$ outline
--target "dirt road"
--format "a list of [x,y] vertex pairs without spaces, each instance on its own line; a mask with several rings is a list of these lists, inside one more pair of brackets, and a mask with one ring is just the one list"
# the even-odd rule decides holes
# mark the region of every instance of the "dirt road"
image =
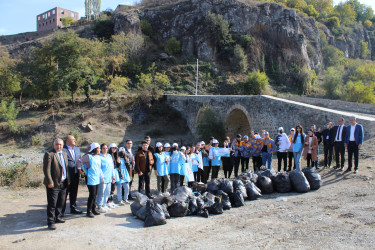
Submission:
[[[324,186],[319,190],[301,194],[294,193],[265,195],[257,201],[247,201],[245,207],[233,208],[221,215],[212,216],[208,218],[196,217],[173,218],[168,220],[166,225],[148,228],[143,228],[143,221],[134,218],[131,214],[129,205],[123,206],[91,219],[81,215],[66,215],[66,224],[57,224],[57,231],[46,230],[46,197],[44,189],[9,190],[4,188],[0,189],[0,249],[76,249],[80,248],[125,249],[139,248],[154,249],[196,248],[203,249],[275,248],[334,249],[373,249],[375,242],[375,222],[374,159],[361,159],[361,168],[358,174],[341,172],[331,169],[321,170]],[[80,186],[78,204],[84,209],[88,193],[86,187]]]

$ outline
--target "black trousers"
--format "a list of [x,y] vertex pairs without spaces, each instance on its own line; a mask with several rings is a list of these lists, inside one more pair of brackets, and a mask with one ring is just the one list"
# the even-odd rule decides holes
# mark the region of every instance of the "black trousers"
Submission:
[[233,170],[233,157],[222,157],[221,160],[222,158],[223,166],[224,174],[225,178],[230,178],[231,174]]
[[97,194],[99,187],[99,185],[87,185],[89,191],[89,195],[87,205],[87,212],[89,213],[91,211],[95,211],[96,205],[96,200]]
[[327,166],[331,166],[332,161],[333,157],[333,146],[329,144],[325,144],[327,145],[324,145],[324,166],[327,167]]
[[180,180],[180,186],[183,186],[185,177],[184,175],[181,175],[179,176]]
[[352,169],[353,153],[354,155],[354,170],[358,170],[359,158],[359,150],[358,146],[355,141],[350,141],[347,147],[348,151],[348,170],[352,170]]
[[[345,158],[345,146],[343,141],[339,142],[335,142],[334,144],[335,150],[336,166],[339,168],[344,168]],[[341,165],[340,162],[340,158],[341,160]]]
[[241,157],[239,156],[235,157],[234,158],[234,174],[236,178],[238,175],[239,167],[241,159]]
[[203,168],[203,172],[202,181],[203,183],[207,183],[207,181],[208,181],[211,169],[211,163],[210,166],[204,166]]
[[[69,193],[70,205],[70,209],[71,211],[75,209],[77,209],[77,203],[76,205],[78,190],[80,175],[77,171],[77,173],[75,173],[75,168],[70,167],[68,168],[69,174],[69,179],[70,183],[67,189],[66,195],[67,197]],[[64,215],[65,213],[67,198],[66,196],[64,207],[63,205],[62,214]]]
[[280,172],[281,171],[282,161],[284,161],[284,171],[287,171],[287,162],[288,152],[277,152],[278,164],[278,172]]
[[197,181],[195,182],[203,182],[203,175],[204,173],[202,169],[200,168],[198,168],[198,171],[196,176],[197,176],[195,180]]
[[56,219],[61,219],[62,211],[64,204],[65,204],[66,196],[68,182],[66,179],[65,181],[61,183],[58,187],[50,188],[46,187],[47,197],[47,221],[48,225],[55,224]]
[[262,157],[260,156],[254,156],[252,157],[253,161],[253,164],[254,172],[257,171],[259,171],[262,164]]
[[212,174],[211,179],[213,179],[218,178],[219,170],[220,170],[220,166],[212,166]]
[[242,172],[245,172],[245,168],[247,171],[249,168],[249,158],[247,157],[241,157],[241,168]]
[[[294,157],[294,156],[293,152],[288,152],[288,171],[292,171],[292,164]],[[297,168],[296,167],[295,162],[294,160],[293,169]]]
[[314,163],[312,160],[311,154],[308,153],[307,156],[307,165],[308,169],[310,166],[313,167],[314,167],[315,164]]
[[140,176],[139,175],[139,180],[138,191],[141,192],[145,189],[146,193],[146,195],[150,195],[151,191],[150,190],[150,182],[151,172],[148,171],[142,174],[144,175]]
[[[112,202],[113,200],[114,193],[115,191],[116,185],[117,184],[113,183],[111,185],[111,190],[110,195],[108,199],[109,202]],[[116,168],[115,171],[117,171]]]

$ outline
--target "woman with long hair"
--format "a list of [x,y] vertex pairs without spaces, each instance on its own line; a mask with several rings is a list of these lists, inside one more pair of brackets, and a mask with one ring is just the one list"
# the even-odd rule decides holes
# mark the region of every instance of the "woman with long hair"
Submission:
[[294,159],[296,167],[296,168],[299,172],[301,170],[300,165],[301,156],[303,151],[303,145],[305,138],[305,134],[303,133],[303,129],[302,125],[297,125],[295,129],[295,134],[293,140],[293,149]]
[[[109,147],[109,153],[112,157],[113,162],[115,171],[120,172],[120,159],[118,155],[117,146],[115,143],[111,143]],[[115,190],[116,184],[114,183],[112,184],[111,185],[111,192],[108,201],[108,207],[111,208],[116,208],[117,206],[117,205],[113,203],[113,198]]]
[[187,163],[186,151],[186,147],[184,146],[182,146],[180,150],[180,156],[179,160],[180,170],[180,186],[183,186],[184,178],[185,180],[186,170],[185,163]]
[[99,212],[104,213],[106,212],[110,209],[107,205],[108,198],[110,194],[111,188],[111,184],[115,183],[115,174],[113,165],[113,161],[111,155],[108,154],[108,148],[106,144],[101,144],[100,148],[101,150],[100,156],[101,162],[101,169],[103,173],[104,177],[104,182],[99,185],[97,200],[97,206],[99,210]]
[[309,129],[308,132],[308,136],[305,136],[304,143],[304,158],[307,162],[307,167],[314,167],[314,165],[317,167],[314,163],[317,161],[317,155],[318,141],[317,136],[314,135],[314,131],[311,129]]
[[[120,205],[129,204],[128,198],[129,194],[129,184],[131,180],[130,175],[130,168],[129,164],[126,164],[126,156],[124,147],[119,149],[120,166],[119,168],[121,173],[118,179],[116,179],[117,196],[118,204]],[[122,189],[124,189],[124,195],[122,195]]]
[[224,177],[226,178],[230,178],[231,175],[233,170],[233,159],[232,144],[230,140],[230,137],[227,136],[225,139],[224,144],[224,148],[228,148],[230,150],[230,154],[229,156],[225,156],[221,157],[223,163]]

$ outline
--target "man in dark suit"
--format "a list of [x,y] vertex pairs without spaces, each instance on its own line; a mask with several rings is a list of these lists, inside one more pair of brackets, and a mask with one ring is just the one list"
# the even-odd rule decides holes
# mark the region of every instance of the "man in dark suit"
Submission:
[[44,183],[46,187],[47,191],[47,220],[48,228],[52,230],[56,229],[55,223],[63,223],[65,222],[61,217],[63,207],[65,203],[67,187],[68,187],[68,170],[67,172],[68,159],[66,153],[62,151],[64,143],[62,139],[55,139],[53,143],[53,151],[45,153],[43,161]]
[[354,166],[355,173],[358,173],[359,155],[359,149],[362,147],[364,134],[362,125],[358,124],[355,117],[350,117],[350,125],[346,127],[345,147],[347,148],[348,152],[348,168],[345,172],[350,172],[352,169],[352,163],[353,153],[354,155],[354,162],[355,168]]
[[[64,145],[63,152],[67,153],[68,160],[68,164],[69,180],[70,184],[67,191],[67,196],[69,192],[70,202],[70,212],[73,214],[82,214],[82,211],[78,209],[76,202],[78,190],[80,175],[77,169],[77,163],[80,158],[80,148],[76,146],[76,141],[73,135],[68,135],[66,139],[66,145]],[[62,214],[65,214],[66,202],[66,200],[63,209]]]
[[324,153],[324,168],[327,168],[327,165],[330,169],[333,156],[333,151],[334,135],[333,124],[334,123],[330,122],[327,124],[327,128],[322,131],[321,134],[323,139]]
[[[346,134],[346,130],[344,125],[345,119],[341,117],[338,122],[339,125],[334,127],[333,129],[334,141],[334,145],[336,160],[336,164],[335,169],[339,169],[342,170],[344,169],[345,157],[345,147],[344,143]],[[340,162],[340,158],[341,160],[341,165]]]

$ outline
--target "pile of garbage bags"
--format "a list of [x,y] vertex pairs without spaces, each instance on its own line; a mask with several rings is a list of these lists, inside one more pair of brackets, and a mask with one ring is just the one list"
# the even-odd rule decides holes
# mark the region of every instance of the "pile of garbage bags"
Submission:
[[243,172],[236,178],[231,180],[223,178],[219,179],[214,179],[206,184],[195,182],[192,189],[185,186],[180,187],[174,190],[173,194],[165,193],[160,195],[153,199],[150,199],[146,196],[138,192],[134,195],[136,201],[131,204],[131,211],[134,216],[144,221],[145,228],[147,227],[166,224],[166,220],[171,217],[198,216],[207,218],[212,214],[222,214],[224,210],[228,210],[234,207],[240,207],[245,205],[245,200],[255,200],[259,198],[264,194],[269,194],[275,191],[280,193],[284,193],[294,191],[301,193],[311,190],[318,190],[322,185],[321,177],[317,171],[313,168],[307,168],[302,171],[295,170],[289,173],[277,173],[274,169],[269,169],[253,173],[250,171]]

